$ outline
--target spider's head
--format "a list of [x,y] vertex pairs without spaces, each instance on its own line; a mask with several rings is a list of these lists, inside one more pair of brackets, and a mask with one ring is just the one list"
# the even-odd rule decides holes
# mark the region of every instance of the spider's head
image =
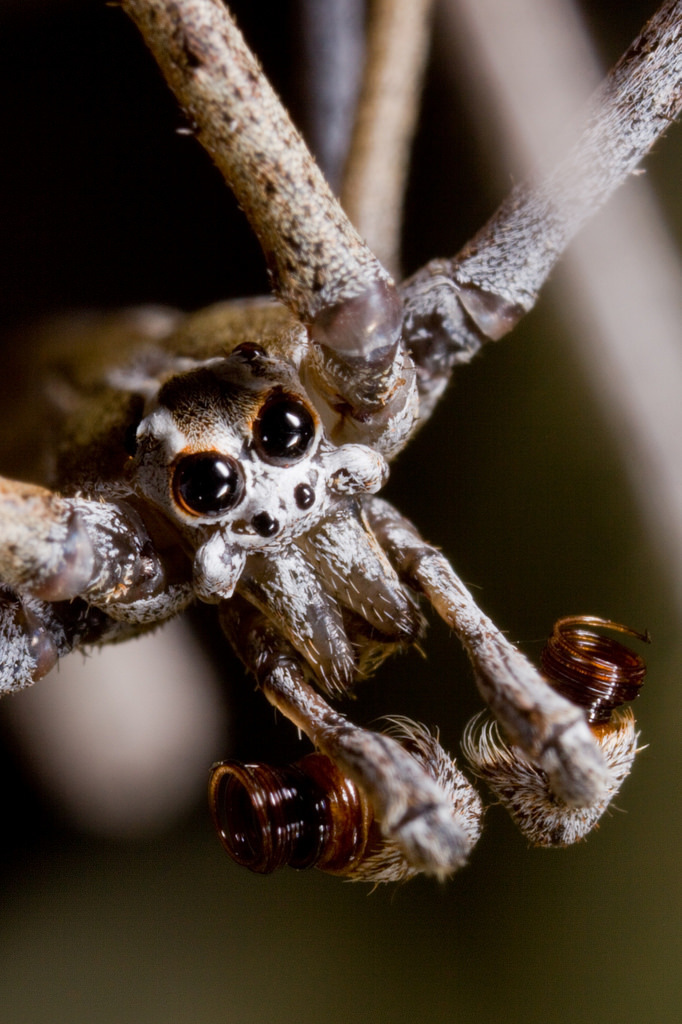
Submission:
[[199,595],[207,599],[230,596],[248,554],[258,551],[274,554],[318,523],[341,494],[378,490],[386,476],[386,464],[380,455],[361,445],[333,446],[326,437],[320,417],[301,384],[295,366],[252,344],[243,344],[225,358],[213,359],[168,379],[158,390],[153,405],[138,427],[134,477],[138,491],[163,509],[195,551],[194,575]]

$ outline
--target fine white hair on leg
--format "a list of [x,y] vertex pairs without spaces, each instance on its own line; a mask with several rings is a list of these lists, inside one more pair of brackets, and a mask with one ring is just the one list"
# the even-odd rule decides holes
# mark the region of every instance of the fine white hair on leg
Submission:
[[599,730],[597,738],[606,766],[606,785],[602,794],[589,806],[569,807],[557,800],[550,786],[547,774],[525,756],[522,750],[504,742],[497,723],[482,713],[469,722],[462,741],[462,749],[474,773],[487,784],[524,835],[536,846],[566,846],[583,839],[597,824],[630,772],[637,752],[639,735],[633,713],[628,709],[614,714],[613,723]]
[[607,775],[602,755],[590,731],[583,710],[553,690],[540,673],[477,606],[471,595],[442,554],[422,540],[412,524],[381,499],[370,498],[364,504],[370,524],[402,577],[426,596],[437,612],[456,633],[469,655],[478,687],[512,743],[522,748],[547,774],[553,793],[569,806],[589,806],[602,797],[607,787]]

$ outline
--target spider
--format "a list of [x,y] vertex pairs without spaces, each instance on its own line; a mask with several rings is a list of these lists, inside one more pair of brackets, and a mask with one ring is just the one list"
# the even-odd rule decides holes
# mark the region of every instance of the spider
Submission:
[[[375,229],[380,262],[336,201],[220,0],[123,0],[122,6],[138,25],[195,132],[230,184],[262,247],[276,298],[226,303],[187,316],[145,309],[115,321],[93,360],[63,365],[56,397],[54,458],[46,487],[0,480],[1,686],[7,692],[31,685],[75,648],[126,639],[178,614],[196,599],[217,605],[222,630],[263,692],[361,790],[381,828],[382,842],[369,879],[399,879],[420,872],[446,877],[464,863],[480,831],[481,803],[469,781],[433,738],[426,742],[418,729],[400,736],[359,728],[328,702],[346,694],[388,655],[418,643],[425,628],[420,599],[425,599],[458,635],[470,658],[478,687],[517,759],[526,759],[564,814],[605,807],[614,790],[613,768],[579,705],[558,692],[481,611],[445,557],[377,493],[387,478],[389,464],[433,410],[456,366],[469,361],[487,340],[501,338],[531,307],[552,264],[582,222],[626,176],[679,110],[680,94],[653,87],[664,67],[680,67],[680,2],[666,2],[607,82],[598,110],[575,147],[553,173],[533,189],[519,188],[457,258],[433,261],[398,287],[389,271],[397,266],[394,223]],[[647,121],[633,123],[625,144],[604,145],[603,110],[621,122],[637,87],[656,97]],[[420,32],[413,32],[413,50],[400,66],[405,78],[416,81],[422,50]],[[376,128],[386,113],[370,101],[359,109]],[[361,221],[362,186],[354,185],[346,204]],[[403,122],[391,129],[398,151],[410,127]],[[403,19],[418,4],[386,4]],[[637,738],[632,728],[624,741],[631,761]],[[656,61],[645,60],[655,38]]]

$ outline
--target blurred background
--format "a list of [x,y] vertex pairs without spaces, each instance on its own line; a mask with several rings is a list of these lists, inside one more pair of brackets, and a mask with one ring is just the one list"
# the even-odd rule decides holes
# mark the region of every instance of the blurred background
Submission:
[[[675,543],[657,528],[649,509],[665,502],[650,485],[647,500],[634,488],[636,452],[618,432],[571,331],[585,339],[585,319],[558,272],[535,309],[513,334],[460,371],[441,409],[396,464],[386,493],[448,556],[493,619],[534,658],[561,614],[599,614],[652,632],[649,679],[636,709],[646,747],[612,811],[586,843],[565,851],[530,850],[498,807],[488,810],[486,831],[467,868],[445,886],[424,879],[375,892],[313,872],[256,877],[231,864],[213,835],[204,798],[208,766],[226,756],[284,762],[306,751],[291,726],[273,714],[223,643],[209,614],[190,615],[193,634],[161,631],[149,650],[135,641],[107,684],[97,653],[87,659],[85,681],[67,668],[1,706],[4,835],[0,914],[0,987],[3,1024],[139,1021],[310,1024],[370,1019],[379,1022],[599,1021],[604,1023],[677,1021],[682,993],[680,770],[682,571]],[[20,384],[24,414],[40,404],[39,382],[15,368],[17,350],[30,361],[28,325],[56,313],[154,303],[189,309],[226,297],[262,293],[267,286],[259,249],[217,174],[192,138],[176,132],[183,122],[132,25],[115,6],[76,0],[0,0],[0,68],[5,156],[0,171],[3,234],[0,315],[6,343],[0,469],[18,473],[15,409]],[[500,130],[471,57],[453,49],[444,19],[435,36],[406,207],[405,264],[408,273],[433,256],[455,253],[492,212],[518,171],[501,150]],[[480,704],[458,642],[435,620],[426,642],[427,660],[415,654],[387,663],[347,710],[359,722],[402,713],[440,728],[444,746],[456,753],[464,725]],[[306,106],[296,77],[301,49],[294,6],[243,1],[233,5],[252,45],[297,118]],[[605,67],[613,63],[652,12],[655,3],[583,0],[580,10]],[[645,163],[673,239],[682,240],[682,130],[677,127]],[[49,727],[72,702],[88,709],[74,729]],[[142,791],[149,794],[148,810],[132,811]]]

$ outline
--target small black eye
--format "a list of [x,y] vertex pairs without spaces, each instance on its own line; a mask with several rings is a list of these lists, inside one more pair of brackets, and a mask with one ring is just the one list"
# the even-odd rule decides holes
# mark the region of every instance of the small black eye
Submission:
[[267,512],[261,512],[254,516],[251,521],[253,526],[258,534],[264,538],[268,538],[274,536],[279,530],[279,522]]
[[266,351],[259,345],[254,343],[246,342],[239,345],[233,350],[232,355],[237,356],[246,363],[250,364],[254,364],[266,358]]
[[298,507],[302,510],[306,510],[314,504],[315,498],[315,493],[312,487],[305,483],[301,483],[294,488],[294,498]]
[[244,495],[244,480],[241,468],[237,462],[231,457],[210,452],[187,455],[182,458],[176,466],[173,479],[173,491],[176,501],[185,511],[197,516],[218,516],[236,506]]
[[315,428],[313,417],[307,406],[298,397],[283,393],[276,393],[265,402],[259,414],[254,427],[254,437],[256,449],[259,455],[267,461],[277,464],[287,464],[298,461],[307,453],[314,438]]

